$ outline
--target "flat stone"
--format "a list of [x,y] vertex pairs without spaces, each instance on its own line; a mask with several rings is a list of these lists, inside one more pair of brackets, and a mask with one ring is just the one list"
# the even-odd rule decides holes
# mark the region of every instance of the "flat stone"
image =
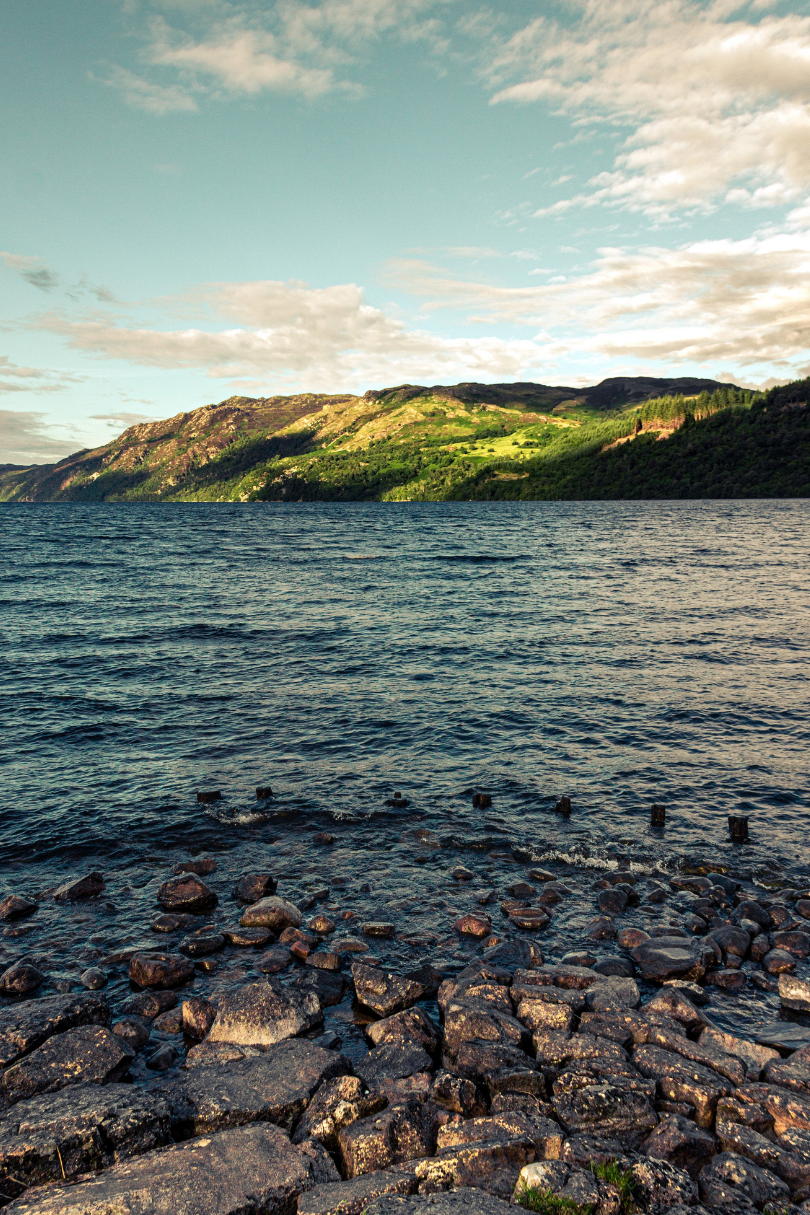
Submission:
[[264,927],[269,928],[278,934],[288,927],[300,927],[303,920],[303,916],[300,910],[294,904],[278,896],[273,895],[262,898],[245,909],[240,919],[241,927]]
[[464,1187],[445,1193],[430,1193],[408,1197],[387,1196],[373,1201],[365,1210],[365,1215],[514,1215],[514,1206],[476,1187]]
[[607,957],[594,962],[591,968],[594,974],[609,978],[615,977],[626,978],[635,978],[635,968],[629,959],[622,957]]
[[262,927],[245,928],[239,926],[222,928],[222,934],[228,944],[238,947],[261,947],[274,940],[274,934],[270,929]]
[[529,969],[543,964],[543,957],[540,947],[533,941],[517,939],[502,942],[487,949],[482,956],[483,961],[488,964],[501,966],[507,970],[512,971],[521,968]]
[[140,993],[130,998],[120,1009],[123,1014],[138,1016],[150,1021],[156,1018],[159,1014],[175,1007],[178,1001],[176,994],[170,990],[157,990]]
[[338,1178],[321,1148],[319,1154],[292,1145],[283,1130],[267,1123],[235,1128],[149,1153],[149,1155],[120,1163],[98,1176],[73,1186],[52,1188],[17,1199],[13,1215],[224,1215],[292,1215],[298,1195],[319,1183]]
[[191,873],[201,876],[206,876],[216,871],[217,867],[217,863],[212,857],[206,857],[195,859],[179,862],[174,865],[171,872],[176,875]]
[[739,1191],[759,1209],[768,1202],[783,1204],[789,1203],[790,1192],[787,1184],[773,1174],[735,1153],[721,1152],[702,1170],[699,1178],[700,1196],[702,1201],[712,1207],[722,1207],[728,1205],[728,1201]]
[[768,951],[761,960],[761,964],[766,973],[775,975],[790,974],[795,970],[797,959],[792,953],[782,949],[775,948]]
[[569,1133],[587,1133],[598,1129],[599,1133],[615,1138],[627,1146],[638,1146],[647,1137],[657,1124],[657,1117],[647,1097],[642,1093],[605,1083],[554,1096],[552,1103],[559,1120]]
[[590,1010],[598,1012],[606,1012],[617,1011],[627,1008],[636,1008],[640,1005],[641,999],[637,984],[632,978],[615,976],[606,978],[594,984],[587,989],[585,995],[586,1004]]
[[683,987],[668,984],[649,1001],[643,1005],[642,1013],[648,1015],[662,1013],[680,1023],[689,1031],[697,1031],[711,1024],[707,1016],[696,1007]]
[[810,1027],[783,1021],[769,1023],[761,1027],[756,1036],[756,1042],[765,1047],[772,1047],[783,1054],[789,1054],[806,1046],[810,1046]]
[[189,913],[206,911],[215,907],[218,901],[215,893],[195,874],[191,873],[170,879],[159,887],[156,897],[167,912],[185,912]]
[[771,1060],[780,1057],[777,1050],[718,1030],[710,1026],[701,1031],[699,1042],[701,1046],[714,1048],[728,1055],[736,1056],[744,1063],[749,1079],[758,1080],[761,1072]]
[[190,958],[206,957],[221,950],[225,944],[224,936],[211,930],[206,929],[184,939],[179,946],[180,951]]
[[3,1090],[8,1100],[14,1102],[45,1092],[53,1092],[71,1085],[84,1084],[104,1084],[119,1080],[128,1070],[133,1058],[133,1053],[124,1041],[104,1026],[96,1025],[80,1025],[48,1039],[32,1053],[10,1067],[2,1076]]
[[110,1020],[110,1008],[103,994],[87,994],[78,995],[67,994],[42,998],[0,1009],[0,1065],[6,1066],[39,1046],[54,1034],[60,1034],[79,1025],[108,1025]]
[[639,969],[643,978],[649,981],[661,981],[675,977],[702,977],[706,970],[700,956],[691,946],[691,942],[686,939],[659,937],[643,942],[631,951],[631,957]]
[[12,921],[33,914],[38,908],[38,904],[33,900],[20,895],[9,894],[0,901],[0,921]]
[[319,1186],[299,1196],[298,1215],[361,1215],[374,1200],[386,1195],[406,1195],[415,1193],[417,1185],[415,1173],[406,1165],[369,1173],[353,1179],[325,1186]]
[[150,927],[152,931],[169,934],[178,931],[188,931],[195,930],[203,925],[202,917],[184,913],[163,913],[150,922]]
[[550,918],[542,907],[527,907],[514,910],[509,913],[509,920],[516,927],[522,930],[536,932],[540,931],[548,925]]
[[392,939],[395,935],[395,925],[389,922],[375,921],[364,923],[362,927],[363,933],[368,936],[377,938]]
[[165,989],[177,988],[190,981],[194,976],[194,964],[186,958],[178,955],[151,953],[139,953],[131,958],[129,966],[129,978],[141,987]]
[[421,1008],[412,1007],[370,1024],[366,1029],[366,1034],[374,1046],[380,1046],[387,1043],[414,1043],[429,1052],[434,1052],[438,1047],[440,1040],[440,1032],[438,1027]]
[[423,1048],[415,1043],[387,1043],[373,1049],[370,1053],[354,1062],[354,1071],[365,1083],[370,1090],[379,1090],[387,1079],[398,1079],[433,1070],[433,1065],[430,1057]]
[[105,890],[105,883],[102,875],[97,872],[92,872],[83,877],[67,882],[62,885],[54,892],[53,897],[55,901],[77,901],[99,896]]
[[320,1001],[311,993],[299,993],[285,987],[277,980],[270,978],[263,982],[246,985],[223,996],[218,1007],[217,1016],[207,1037],[210,1042],[225,1042],[238,1045],[269,1046],[313,1028],[322,1021]]
[[484,938],[490,934],[492,926],[489,917],[469,913],[459,918],[454,925],[455,931],[462,935],[478,938]]
[[30,1186],[108,1167],[116,1162],[171,1143],[169,1107],[158,1097],[131,1085],[111,1084],[106,1086],[88,1085],[77,1089],[39,1096],[14,1106],[5,1117],[0,1132],[0,1177],[8,1189],[11,1177]]
[[158,1091],[171,1107],[174,1134],[181,1138],[208,1133],[253,1122],[271,1122],[290,1131],[307,1107],[312,1095],[322,1082],[349,1071],[349,1064],[343,1056],[304,1040],[289,1040],[272,1047],[262,1054],[193,1068],[182,1078],[171,1082]]
[[253,904],[266,897],[276,894],[277,882],[273,875],[267,872],[258,872],[243,875],[239,880],[233,890],[233,896],[237,901],[248,904]]

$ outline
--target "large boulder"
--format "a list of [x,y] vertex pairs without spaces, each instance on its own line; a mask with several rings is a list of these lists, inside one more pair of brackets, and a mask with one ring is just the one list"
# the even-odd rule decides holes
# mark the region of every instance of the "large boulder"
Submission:
[[695,1178],[718,1151],[717,1142],[711,1134],[697,1126],[693,1121],[677,1114],[671,1114],[660,1122],[643,1143],[642,1150],[647,1156],[668,1162]]
[[435,1149],[437,1112],[431,1104],[412,1099],[369,1117],[357,1120],[340,1130],[338,1138],[340,1152],[346,1177],[351,1178],[367,1173],[375,1172],[395,1164],[431,1155]]
[[354,1062],[355,1073],[362,1079],[369,1089],[374,1091],[385,1090],[387,1081],[400,1079],[413,1076],[419,1073],[430,1073],[433,1069],[432,1060],[423,1048],[412,1043],[387,1043],[375,1048],[367,1055]]
[[429,1052],[433,1052],[437,1049],[440,1039],[440,1031],[431,1018],[420,1008],[412,1007],[370,1024],[366,1029],[366,1034],[375,1047],[388,1043],[402,1044],[409,1043],[419,1045]]
[[711,1162],[704,1167],[699,1177],[700,1196],[702,1201],[711,1207],[733,1206],[736,1198],[742,1195],[760,1209],[768,1202],[786,1206],[789,1202],[790,1194],[788,1185],[773,1174],[741,1156],[734,1153],[722,1152],[715,1156]]
[[53,1092],[70,1086],[84,1084],[107,1084],[121,1079],[127,1073],[135,1054],[124,1040],[105,1027],[96,1025],[81,1025],[49,1039],[35,1051],[10,1067],[2,1076],[3,1093],[11,1103],[46,1092]]
[[695,1120],[699,1126],[710,1130],[718,1099],[732,1092],[732,1084],[714,1071],[671,1051],[652,1045],[641,1045],[634,1050],[633,1062],[642,1075],[656,1080],[659,1093],[665,1100],[693,1105],[695,1109]]
[[607,1082],[575,1089],[555,1095],[552,1101],[556,1114],[564,1128],[570,1133],[591,1133],[595,1131],[615,1139],[629,1147],[638,1146],[657,1125],[657,1117],[645,1093]]
[[444,1049],[452,1059],[456,1056],[463,1042],[482,1041],[514,1047],[519,1047],[527,1036],[525,1026],[513,1016],[504,1013],[486,1002],[466,999],[449,1001],[445,1011],[445,1030]]
[[309,1030],[322,1021],[321,1004],[314,994],[297,992],[286,988],[276,979],[270,978],[263,982],[246,985],[224,996],[219,1003],[217,1014],[206,1041],[249,1046],[269,1046]]
[[170,879],[158,889],[157,898],[166,911],[191,913],[211,910],[218,904],[217,896],[197,874],[188,873]]
[[131,1085],[114,1083],[106,1086],[89,1085],[40,1096],[17,1104],[5,1117],[0,1134],[0,1190],[8,1192],[17,1184],[34,1185],[108,1167],[118,1161],[153,1150],[171,1142],[169,1106],[157,1096]]
[[324,1081],[349,1071],[349,1064],[343,1056],[304,1040],[289,1040],[270,1047],[265,1053],[232,1061],[193,1067],[183,1078],[171,1082],[160,1090],[171,1109],[174,1134],[179,1138],[208,1133],[253,1122],[271,1122],[290,1131],[307,1107],[312,1095]]
[[418,972],[402,976],[362,963],[355,963],[351,969],[356,995],[359,1002],[372,1010],[382,1017],[386,1017],[410,1007],[429,993],[429,989]]
[[269,1124],[240,1127],[160,1150],[117,1165],[99,1176],[72,1186],[50,1188],[19,1200],[9,1209],[15,1215],[223,1215],[293,1215],[298,1195],[320,1183],[339,1180],[334,1167],[318,1144],[319,1154],[292,1145],[283,1130]]
[[388,1100],[380,1093],[368,1093],[361,1079],[348,1075],[339,1075],[322,1083],[297,1124],[292,1142],[301,1143],[308,1138],[314,1138],[332,1152],[338,1152],[338,1135],[340,1130],[361,1118],[365,1118],[384,1108]]
[[667,1210],[677,1206],[693,1207],[697,1201],[698,1193],[697,1185],[689,1173],[677,1167],[673,1163],[657,1159],[640,1159],[631,1167],[630,1172],[633,1182],[633,1200],[636,1205],[651,1215],[658,1215]]
[[653,982],[663,982],[668,979],[677,978],[702,979],[706,972],[707,966],[704,954],[692,939],[673,937],[657,937],[643,942],[631,951],[631,957],[638,968],[643,979]]

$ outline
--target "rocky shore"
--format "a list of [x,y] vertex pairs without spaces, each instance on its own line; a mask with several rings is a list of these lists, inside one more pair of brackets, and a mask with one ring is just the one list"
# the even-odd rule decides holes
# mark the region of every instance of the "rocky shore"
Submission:
[[794,1208],[810,1213],[810,1027],[810,977],[810,891],[765,889],[725,872],[667,876],[560,864],[543,869],[502,856],[499,873],[458,865],[437,870],[430,840],[411,832],[424,879],[421,909],[387,890],[373,919],[352,910],[351,884],[330,861],[334,837],[321,831],[309,843],[320,855],[305,892],[288,865],[224,875],[221,861],[199,856],[155,877],[148,894],[153,914],[145,939],[107,951],[90,949],[92,964],[59,979],[48,971],[45,947],[64,918],[77,957],[119,910],[127,888],[93,871],[44,892],[9,891],[0,903],[4,932],[0,1019],[0,1202],[15,1215],[412,1215],[504,1215],[514,1202],[549,1215],[630,1215],[631,1211],[787,1215]]

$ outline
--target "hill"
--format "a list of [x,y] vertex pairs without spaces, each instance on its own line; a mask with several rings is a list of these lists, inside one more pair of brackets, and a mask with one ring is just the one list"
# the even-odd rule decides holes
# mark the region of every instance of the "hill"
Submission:
[[70,456],[56,464],[0,471],[0,501],[189,501],[414,500],[810,496],[808,429],[808,380],[763,394],[745,392],[710,380],[615,378],[586,389],[532,384],[425,386],[404,385],[359,396],[307,394],[259,399],[236,397],[158,422],[135,425],[104,447]]

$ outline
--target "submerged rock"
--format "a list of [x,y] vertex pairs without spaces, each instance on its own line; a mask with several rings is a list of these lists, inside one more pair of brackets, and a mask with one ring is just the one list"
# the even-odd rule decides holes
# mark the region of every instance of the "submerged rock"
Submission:
[[202,912],[216,907],[218,901],[215,893],[196,874],[190,873],[167,881],[158,889],[157,898],[167,912]]
[[57,888],[53,895],[55,901],[77,901],[96,897],[104,892],[105,884],[103,876],[97,872],[91,872],[84,877],[67,882]]

